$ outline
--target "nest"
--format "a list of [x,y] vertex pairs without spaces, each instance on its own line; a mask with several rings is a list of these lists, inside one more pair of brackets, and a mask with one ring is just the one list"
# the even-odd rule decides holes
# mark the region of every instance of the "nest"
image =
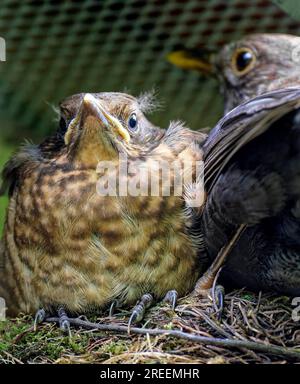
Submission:
[[[5,348],[0,353],[2,362],[26,363],[31,362],[42,363],[180,363],[226,364],[235,363],[254,363],[258,364],[300,362],[300,330],[299,323],[293,314],[294,307],[290,298],[264,294],[255,294],[240,290],[226,294],[222,316],[216,312],[210,300],[197,300],[191,297],[181,298],[175,312],[163,303],[149,309],[143,323],[131,328],[129,335],[127,331],[128,311],[119,312],[112,318],[103,316],[99,317],[72,319],[72,336],[63,336],[56,324],[57,318],[47,319],[51,322],[39,326],[37,332],[33,331],[32,318],[26,316],[3,323],[0,335],[0,345],[6,343]],[[7,335],[14,336],[7,341]]]

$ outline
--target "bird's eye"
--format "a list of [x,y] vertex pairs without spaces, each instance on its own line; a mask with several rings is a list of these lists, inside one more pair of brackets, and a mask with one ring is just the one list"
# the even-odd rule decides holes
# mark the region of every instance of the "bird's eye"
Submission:
[[128,125],[131,130],[136,130],[137,126],[137,117],[135,113],[133,113],[130,117],[128,121]]
[[232,68],[235,74],[239,76],[245,75],[246,74],[253,68],[256,61],[256,57],[254,53],[251,49],[247,48],[239,48],[233,53],[231,61]]

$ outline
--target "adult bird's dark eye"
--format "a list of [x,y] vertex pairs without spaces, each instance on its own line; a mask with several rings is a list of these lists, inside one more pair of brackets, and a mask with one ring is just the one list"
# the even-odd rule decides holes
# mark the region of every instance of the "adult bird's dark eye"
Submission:
[[238,75],[242,75],[248,73],[253,67],[255,63],[255,54],[250,49],[240,48],[241,49],[237,49],[232,58],[232,65],[234,72]]
[[136,129],[137,125],[137,118],[136,114],[132,114],[130,117],[128,122],[129,128],[133,130]]
[[249,52],[242,52],[238,55],[236,63],[239,70],[243,70],[249,65],[252,60],[252,54]]

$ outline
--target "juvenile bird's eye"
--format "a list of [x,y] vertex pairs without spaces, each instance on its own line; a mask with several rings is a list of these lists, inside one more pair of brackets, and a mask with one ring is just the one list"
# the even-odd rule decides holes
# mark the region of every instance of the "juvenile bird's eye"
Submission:
[[233,53],[231,61],[232,68],[235,74],[239,76],[243,75],[247,73],[253,68],[256,61],[256,57],[254,53],[251,49],[247,48],[239,48]]
[[135,130],[137,127],[137,117],[135,113],[133,113],[130,117],[128,121],[128,125],[131,130]]

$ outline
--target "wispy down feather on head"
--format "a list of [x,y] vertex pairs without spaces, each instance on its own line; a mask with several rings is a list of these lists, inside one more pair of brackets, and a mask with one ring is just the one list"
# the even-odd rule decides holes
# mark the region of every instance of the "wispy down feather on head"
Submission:
[[142,93],[137,97],[138,102],[141,110],[145,113],[151,113],[155,111],[160,110],[163,108],[163,104],[159,99],[158,101],[157,92],[154,88],[152,90]]
[[51,108],[54,113],[54,116],[53,121],[55,122],[59,122],[60,118],[61,118],[61,114],[59,106],[58,106],[47,101],[44,102]]

